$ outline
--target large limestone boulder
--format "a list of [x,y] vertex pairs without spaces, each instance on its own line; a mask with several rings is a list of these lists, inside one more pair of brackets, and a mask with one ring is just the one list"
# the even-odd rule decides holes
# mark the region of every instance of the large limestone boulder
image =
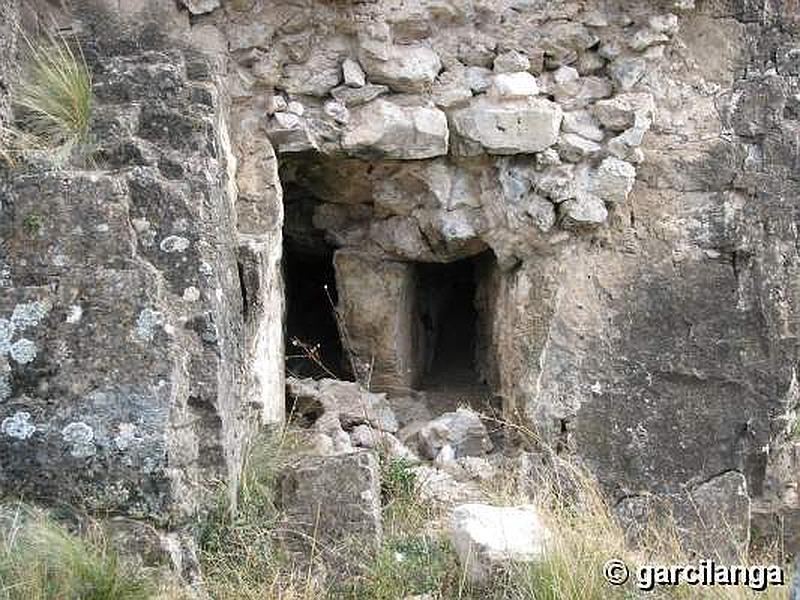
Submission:
[[433,105],[404,106],[398,103],[379,98],[353,110],[341,142],[344,150],[351,155],[368,158],[409,159],[430,158],[446,154],[448,150],[448,126],[445,114]]
[[542,98],[508,99],[488,97],[478,97],[471,100],[467,106],[450,112],[450,121],[453,132],[458,142],[454,148],[454,153],[470,155],[485,152],[492,154],[510,154],[539,152],[554,144],[557,140],[562,118],[561,108],[555,103]]
[[478,584],[487,583],[493,574],[516,563],[528,563],[540,560],[545,556],[548,540],[552,537],[533,506],[505,507],[497,507],[483,504],[464,504],[454,508],[451,514],[450,531],[451,540],[467,577],[472,582]]

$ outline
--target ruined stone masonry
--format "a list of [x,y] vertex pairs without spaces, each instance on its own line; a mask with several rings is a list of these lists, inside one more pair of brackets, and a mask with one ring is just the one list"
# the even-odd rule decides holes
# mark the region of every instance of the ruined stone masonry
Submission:
[[[679,513],[691,497],[735,526],[737,544],[747,545],[752,521],[763,531],[798,522],[797,467],[798,253],[797,212],[800,195],[800,12],[790,0],[527,1],[511,0],[395,0],[351,2],[238,0],[86,1],[62,15],[80,34],[95,78],[97,166],[91,169],[29,167],[4,174],[0,198],[0,488],[85,503],[91,507],[178,524],[200,509],[215,481],[235,487],[244,443],[259,423],[280,422],[284,415],[284,362],[299,377],[330,375],[368,383],[372,392],[413,399],[422,392],[440,415],[477,390],[536,431],[547,446],[576,457],[596,474],[624,519],[641,517],[651,496],[671,500]],[[8,112],[4,92],[14,40],[0,32],[0,123]],[[324,374],[295,358],[292,339],[319,345]],[[688,544],[701,548],[720,544],[700,534],[687,514]]]

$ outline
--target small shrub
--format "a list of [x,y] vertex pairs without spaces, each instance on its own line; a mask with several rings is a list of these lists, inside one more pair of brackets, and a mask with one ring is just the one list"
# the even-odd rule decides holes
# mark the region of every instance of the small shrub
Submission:
[[93,600],[144,600],[154,597],[156,586],[140,568],[122,560],[114,549],[110,547],[98,528],[93,528],[87,537],[79,537],[40,513],[21,508],[0,534],[0,597],[4,600],[55,600],[70,599]]
[[40,231],[42,226],[42,216],[35,213],[29,213],[23,221],[23,229],[25,230],[26,234],[32,237],[37,235]]
[[413,496],[416,490],[417,484],[417,480],[416,475],[412,469],[413,465],[409,460],[402,458],[391,458],[381,463],[381,479],[382,495],[385,501],[408,498]]

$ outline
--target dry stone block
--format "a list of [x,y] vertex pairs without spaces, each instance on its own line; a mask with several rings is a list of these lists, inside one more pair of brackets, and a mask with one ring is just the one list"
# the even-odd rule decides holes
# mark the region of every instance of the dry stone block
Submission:
[[380,46],[377,52],[363,46],[358,58],[370,81],[388,85],[393,91],[402,92],[417,93],[429,88],[441,69],[441,63],[437,54],[429,47],[422,45],[388,45]]
[[481,504],[465,504],[456,507],[451,514],[451,538],[456,552],[468,578],[472,582],[478,584],[488,583],[492,575],[517,563],[528,563],[543,559],[547,550],[547,544],[552,535],[544,524],[533,506],[527,505],[516,507],[498,507]]
[[280,474],[278,484],[278,497],[289,530],[297,534],[287,533],[287,542],[292,550],[327,552],[331,549],[338,564],[347,563],[345,570],[377,550],[382,540],[380,501],[380,477],[377,456],[371,451],[361,451],[353,453],[322,457],[309,456],[301,458],[288,467]]
[[466,107],[455,110],[450,115],[453,132],[460,140],[459,149],[461,154],[476,154],[484,151],[490,154],[510,154],[539,152],[554,144],[557,140],[562,118],[561,108],[553,102],[540,98],[516,99],[503,99],[483,97],[473,99]]
[[405,106],[386,100],[379,99],[352,110],[350,118],[342,139],[342,148],[350,154],[363,157],[399,159],[417,159],[430,158],[446,154],[448,150],[448,131],[447,120],[444,113],[433,105],[415,106]]

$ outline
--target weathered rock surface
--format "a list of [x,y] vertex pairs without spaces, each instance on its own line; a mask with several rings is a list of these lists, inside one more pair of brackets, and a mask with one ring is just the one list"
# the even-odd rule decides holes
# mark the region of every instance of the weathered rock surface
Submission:
[[515,563],[526,563],[542,560],[547,550],[547,544],[551,534],[541,520],[533,506],[507,507],[498,507],[481,504],[464,504],[454,508],[451,515],[450,532],[452,543],[467,577],[473,583],[486,583],[490,577],[505,568],[511,567]]
[[[227,152],[214,85],[190,78],[199,57],[177,53],[154,53],[107,59],[96,66],[95,85],[112,121],[97,121],[98,129],[116,123],[97,152],[119,171],[30,170],[12,174],[4,187],[1,260],[9,272],[0,301],[2,336],[0,468],[3,490],[34,496],[56,497],[90,509],[124,513],[167,523],[184,519],[205,502],[211,481],[227,481],[235,494],[241,446],[260,415],[248,407],[239,375],[247,368],[242,342],[245,335],[236,251],[238,245],[232,199],[228,194]],[[144,70],[153,75],[155,86],[139,90],[136,83]],[[130,113],[128,102],[135,97],[147,105]],[[262,408],[277,398],[261,398]]]
[[468,409],[459,409],[455,412],[446,413],[435,419],[423,427],[418,433],[420,450],[424,456],[430,459],[435,459],[447,446],[452,453],[454,458],[465,456],[480,456],[490,452],[493,446],[486,429],[478,414]]
[[287,524],[287,541],[292,550],[322,553],[327,560],[336,560],[337,569],[343,571],[357,568],[360,562],[370,556],[379,548],[382,538],[380,502],[380,483],[378,461],[374,453],[367,450],[344,455],[327,457],[303,457],[288,467],[279,475],[278,496]]
[[459,141],[456,152],[462,154],[473,155],[477,153],[502,154],[533,153],[541,151],[556,143],[563,113],[558,105],[545,99],[533,98],[522,100],[497,100],[484,97],[479,97],[472,100],[467,107],[452,111],[450,116],[453,132]]
[[[476,368],[506,406],[528,420],[546,444],[582,457],[614,500],[719,485],[727,490],[708,503],[727,507],[739,532],[749,512],[727,481],[742,476],[760,516],[800,510],[796,496],[774,491],[791,479],[774,463],[789,445],[797,404],[797,232],[798,103],[797,16],[786,2],[611,3],[604,7],[499,0],[480,4],[388,2],[334,3],[234,3],[193,18],[176,3],[101,1],[106,10],[82,15],[81,32],[92,39],[90,57],[136,55],[97,74],[99,156],[110,168],[100,173],[69,171],[13,176],[3,190],[0,257],[0,318],[9,322],[0,334],[3,460],[5,478],[34,481],[40,457],[64,454],[55,479],[41,478],[49,493],[92,491],[76,479],[86,463],[101,492],[118,480],[157,487],[174,476],[192,490],[210,462],[222,458],[231,479],[237,460],[235,387],[281,387],[274,371],[260,381],[236,353],[265,356],[257,371],[280,361],[279,353],[262,354],[260,340],[279,340],[238,316],[242,312],[277,323],[281,311],[275,246],[283,218],[275,192],[275,162],[282,161],[284,182],[311,205],[307,229],[337,251],[338,287],[360,373],[405,393],[420,380],[430,341],[412,298],[420,263],[449,264],[485,253],[476,269]],[[104,440],[117,437],[89,419],[111,406],[130,406],[133,440],[181,440],[168,447],[170,471],[126,465]],[[212,164],[226,154],[222,120],[208,117],[198,104],[224,115],[225,91],[236,100],[230,123],[239,172]],[[170,39],[198,42],[212,57],[212,69],[180,53],[142,54]],[[337,417],[323,438],[333,447],[353,448]],[[225,170],[240,189],[234,212],[221,199]],[[213,266],[209,281],[189,281],[202,260]],[[38,318],[14,317],[15,306],[36,304]],[[535,74],[539,96],[515,96],[534,91],[526,72]],[[43,438],[60,445],[30,451]],[[252,343],[236,346],[240,328]],[[224,86],[208,85],[216,75],[227,78]],[[246,394],[256,405],[270,394]]]
[[448,130],[446,115],[435,106],[404,106],[381,99],[377,99],[353,110],[342,140],[342,148],[350,154],[367,158],[408,159],[424,159],[447,154],[448,146]]

